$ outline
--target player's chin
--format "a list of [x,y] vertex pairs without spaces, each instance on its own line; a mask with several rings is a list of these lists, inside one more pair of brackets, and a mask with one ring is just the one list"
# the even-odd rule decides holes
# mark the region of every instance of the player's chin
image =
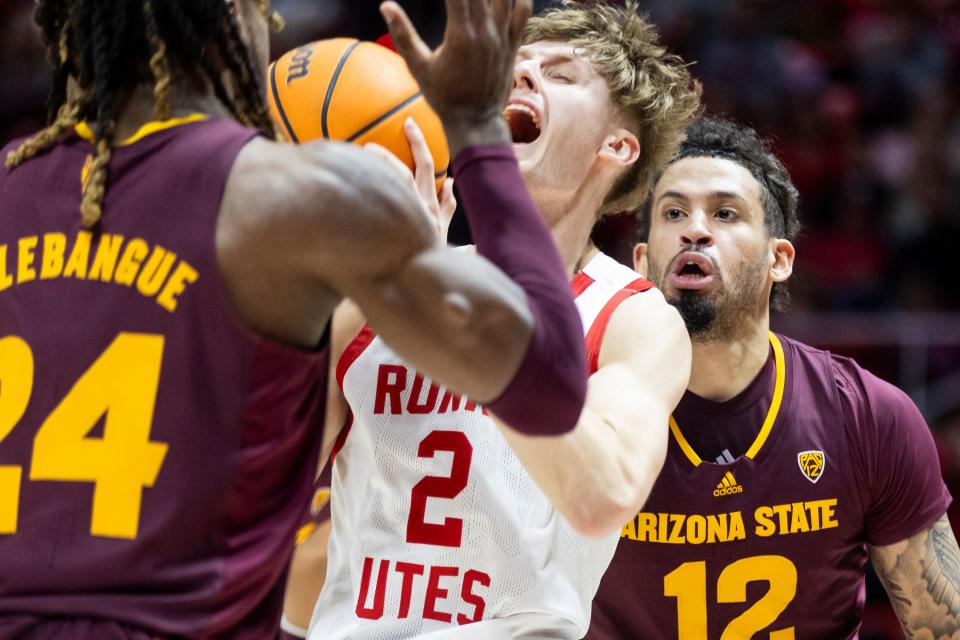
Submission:
[[531,164],[535,162],[538,156],[538,141],[532,142],[513,142],[511,146],[515,156],[520,163],[524,163]]
[[663,292],[669,303],[678,308],[705,308],[716,309],[720,307],[724,304],[725,300],[724,292],[716,288],[707,289],[703,288],[690,289],[684,288],[680,288],[669,292]]

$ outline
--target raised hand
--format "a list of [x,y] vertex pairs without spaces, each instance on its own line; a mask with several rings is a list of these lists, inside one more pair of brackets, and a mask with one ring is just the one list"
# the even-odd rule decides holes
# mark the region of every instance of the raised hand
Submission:
[[453,178],[448,177],[443,181],[439,194],[436,189],[435,178],[435,163],[422,131],[411,117],[404,122],[404,131],[410,146],[415,166],[414,172],[386,148],[376,143],[367,143],[364,148],[374,153],[392,165],[408,179],[411,185],[418,194],[428,214],[432,226],[441,240],[446,241],[450,224],[457,205],[453,192]]
[[443,43],[435,50],[431,50],[423,41],[401,7],[393,0],[381,4],[381,12],[385,19],[398,52],[402,55],[429,103],[443,121],[452,157],[463,148],[475,144],[510,143],[510,135],[501,115],[510,90],[515,57],[525,23],[531,12],[531,0],[446,0],[447,22]]

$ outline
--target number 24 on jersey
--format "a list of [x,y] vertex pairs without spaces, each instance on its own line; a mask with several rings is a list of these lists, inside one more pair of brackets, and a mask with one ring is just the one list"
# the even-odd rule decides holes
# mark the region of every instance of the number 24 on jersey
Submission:
[[[28,479],[37,481],[94,482],[90,533],[95,536],[131,539],[137,537],[143,487],[153,487],[167,452],[167,444],[149,440],[164,348],[164,336],[121,332],[78,380],[42,423],[34,439]],[[15,336],[0,337],[0,445],[19,423],[27,408],[34,389],[34,353],[24,340]],[[0,534],[13,534],[17,532],[20,491],[24,469],[18,465],[0,465]],[[90,433],[105,416],[103,437],[88,437]]]

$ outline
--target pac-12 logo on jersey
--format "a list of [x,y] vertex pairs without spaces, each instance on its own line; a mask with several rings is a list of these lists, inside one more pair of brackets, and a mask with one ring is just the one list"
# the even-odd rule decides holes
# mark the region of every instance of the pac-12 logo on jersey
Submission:
[[815,483],[820,479],[824,469],[824,455],[822,451],[816,450],[810,450],[798,453],[798,462],[800,469],[803,474],[810,482]]

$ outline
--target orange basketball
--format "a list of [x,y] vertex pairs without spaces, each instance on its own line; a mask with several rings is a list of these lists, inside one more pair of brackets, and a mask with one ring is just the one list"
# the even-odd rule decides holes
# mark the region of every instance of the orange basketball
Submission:
[[403,128],[406,117],[413,117],[422,131],[434,158],[438,190],[447,174],[449,153],[441,122],[422,96],[417,84],[400,55],[378,44],[345,38],[313,42],[286,53],[270,66],[268,94],[270,110],[278,128],[288,140],[296,143],[319,138],[351,142],[360,145],[373,141],[385,147],[413,169],[413,158]]

